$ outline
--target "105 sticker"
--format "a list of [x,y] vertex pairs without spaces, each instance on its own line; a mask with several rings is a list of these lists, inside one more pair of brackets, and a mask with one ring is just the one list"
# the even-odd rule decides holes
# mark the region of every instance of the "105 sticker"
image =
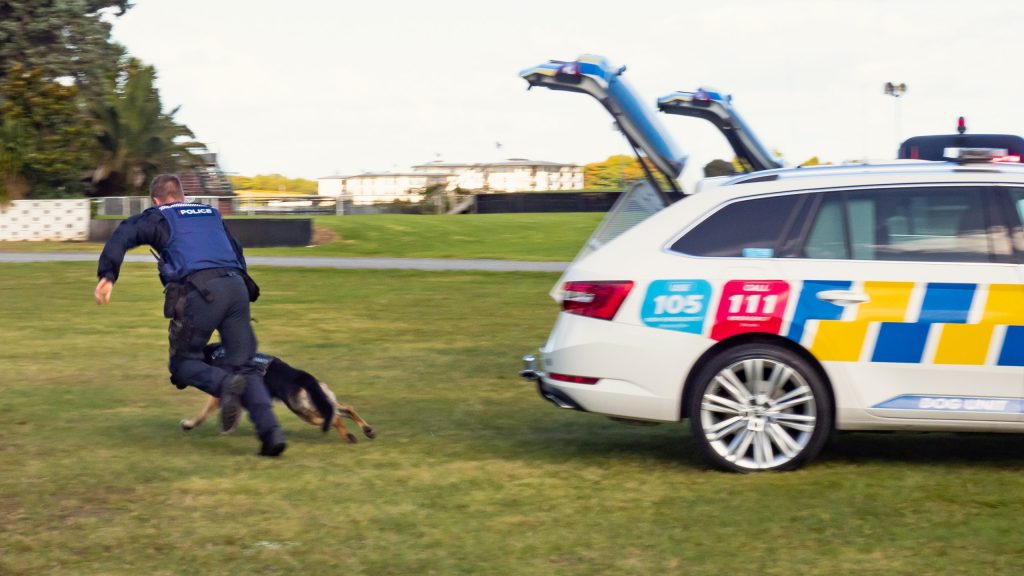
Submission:
[[655,280],[648,287],[641,312],[641,318],[644,324],[658,328],[698,334],[702,333],[712,291],[709,283],[703,280]]

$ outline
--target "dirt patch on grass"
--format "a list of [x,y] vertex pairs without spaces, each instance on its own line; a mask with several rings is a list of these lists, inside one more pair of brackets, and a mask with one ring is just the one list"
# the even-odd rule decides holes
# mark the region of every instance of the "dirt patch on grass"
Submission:
[[329,228],[316,226],[313,231],[311,242],[312,245],[318,246],[337,242],[342,237],[333,230]]

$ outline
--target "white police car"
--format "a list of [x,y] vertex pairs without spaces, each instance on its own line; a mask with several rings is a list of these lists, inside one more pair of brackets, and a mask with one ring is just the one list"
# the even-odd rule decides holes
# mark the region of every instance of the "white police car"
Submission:
[[794,469],[814,458],[833,430],[1024,431],[1024,166],[987,162],[989,151],[950,150],[956,161],[909,161],[878,165],[775,169],[702,181],[697,193],[682,197],[674,182],[685,159],[621,79],[621,72],[601,58],[586,56],[574,62],[551,62],[521,73],[533,85],[591,94],[611,112],[629,140],[644,153],[648,169],[662,174],[624,194],[552,292],[563,310],[539,354],[527,356],[524,375],[535,380],[542,395],[558,406],[635,420],[675,422],[689,417],[697,446],[714,466],[739,471]]

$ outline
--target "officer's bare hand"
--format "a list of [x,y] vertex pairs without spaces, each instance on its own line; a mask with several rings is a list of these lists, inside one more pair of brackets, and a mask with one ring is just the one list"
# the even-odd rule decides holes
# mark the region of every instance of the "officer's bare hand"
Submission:
[[106,278],[101,278],[96,286],[94,294],[97,305],[104,305],[109,303],[113,291],[114,283]]

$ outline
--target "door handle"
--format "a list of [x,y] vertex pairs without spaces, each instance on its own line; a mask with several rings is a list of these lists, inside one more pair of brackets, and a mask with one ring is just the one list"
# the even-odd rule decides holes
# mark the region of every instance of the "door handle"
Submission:
[[865,303],[871,300],[867,295],[862,293],[844,290],[828,290],[820,292],[816,295],[818,299],[829,302],[836,305],[843,306]]

